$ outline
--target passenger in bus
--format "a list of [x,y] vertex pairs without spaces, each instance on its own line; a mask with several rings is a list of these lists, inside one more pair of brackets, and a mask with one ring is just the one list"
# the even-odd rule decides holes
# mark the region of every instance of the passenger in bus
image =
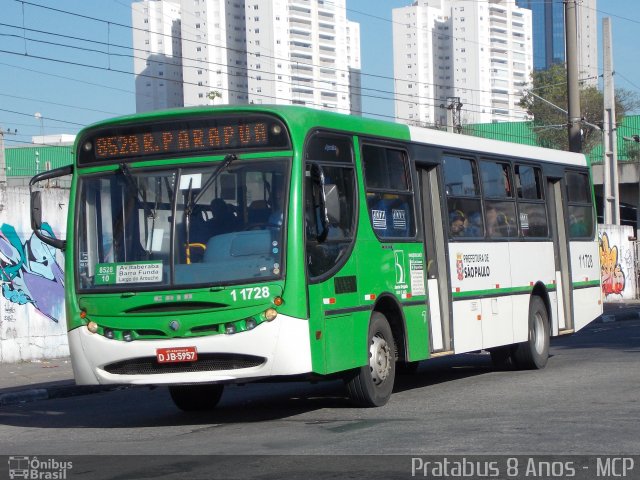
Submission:
[[588,230],[586,224],[585,219],[583,215],[569,215],[569,230],[571,238],[580,237],[584,237],[588,235]]
[[496,208],[496,207],[492,205],[487,207],[486,211],[487,223],[487,236],[492,238],[499,237],[508,237],[516,235],[516,227],[514,222],[504,213]]
[[465,235],[465,222],[466,218],[463,212],[459,210],[455,210],[449,213],[450,229],[450,233],[452,237],[460,237]]
[[497,209],[493,206],[488,206],[486,209],[486,229],[488,237],[498,237],[502,236],[502,232],[500,228],[498,219],[500,214]]
[[208,221],[209,225],[209,232],[210,236],[213,236],[233,231],[236,227],[237,219],[233,211],[231,206],[226,203],[222,198],[214,198],[211,203],[211,208],[212,218]]
[[483,232],[482,217],[480,212],[471,212],[465,222],[465,236],[472,237],[483,237]]

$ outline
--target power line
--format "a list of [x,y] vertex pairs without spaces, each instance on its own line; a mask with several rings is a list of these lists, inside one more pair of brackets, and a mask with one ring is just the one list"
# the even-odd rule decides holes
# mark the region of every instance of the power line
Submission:
[[[381,98],[386,100],[412,104],[419,104],[415,100],[431,100],[439,103],[425,103],[429,106],[437,107],[443,100],[436,98],[414,95],[410,96],[413,100],[404,100],[400,98],[392,92],[386,90],[355,87],[354,90],[359,90],[360,97],[381,99],[380,97],[362,93],[362,91],[370,91],[395,95],[393,97]],[[135,73],[110,67],[101,67],[94,65],[83,64],[33,55],[29,54],[25,55],[20,53],[0,50],[5,53],[61,62],[79,66],[84,66],[92,68],[98,68],[113,72],[136,75]],[[97,53],[108,54],[100,50],[37,39],[25,37],[30,42],[41,43],[87,51]],[[164,77],[155,76],[146,74],[137,74],[137,75],[157,80],[198,86],[202,86],[193,82],[187,82],[183,80],[175,80]],[[140,57],[129,54],[111,54],[119,56],[142,60],[146,60],[146,57]],[[244,70],[259,73],[264,73],[264,71],[242,67],[234,67],[239,70]],[[280,100],[288,100],[277,97],[254,93],[255,96]],[[471,105],[479,107],[491,108],[491,105],[477,104],[470,102],[466,102],[465,105]],[[241,90],[226,89],[222,87],[216,87],[214,88],[236,93],[246,93]],[[204,67],[193,66],[187,65],[182,67],[185,68],[211,70]],[[27,30],[45,34],[58,35],[44,31],[32,29]],[[283,82],[294,87],[303,86],[292,82]],[[467,108],[466,111],[474,113],[483,113],[480,111]],[[167,62],[154,60],[155,63],[167,65]],[[16,36],[11,34],[0,34],[0,36]],[[206,62],[216,65],[223,65],[216,62]],[[101,43],[100,42],[83,39],[83,41]],[[248,74],[246,78],[257,79]],[[477,91],[473,89],[461,89],[463,90]],[[141,50],[132,48],[133,52]],[[11,27],[18,28],[12,25],[7,25]],[[291,78],[291,75],[283,75]],[[194,59],[185,58],[189,61]],[[64,34],[59,36],[67,37]],[[320,106],[318,103],[313,105]],[[343,86],[349,85],[339,84]]]
[[[60,62],[60,60],[50,58],[42,57],[38,57],[31,55],[27,55],[34,58],[39,58],[47,60]],[[387,91],[363,88],[360,90],[368,90],[377,91],[385,93],[391,93]],[[395,118],[390,116],[386,115],[376,115],[383,118]],[[115,70],[119,73],[133,74],[131,72],[121,71]],[[416,97],[420,99],[428,98],[432,100],[441,101],[438,99],[432,99],[428,97]],[[74,62],[65,62],[68,64],[81,65],[83,64],[79,64]],[[146,76],[150,78],[160,79],[162,78],[147,75]],[[391,79],[395,77],[376,76],[378,77]],[[259,96],[271,98],[278,98],[276,97],[269,97],[265,95],[259,95]],[[43,7],[41,8],[46,8],[39,5],[33,4],[26,2],[28,4]],[[56,9],[53,10],[71,14],[68,12],[66,12]],[[105,23],[110,24],[114,24],[114,22],[110,22],[102,21]],[[86,66],[93,68],[96,66],[88,65],[82,65]],[[109,55],[109,52],[99,52],[101,53]],[[413,122],[413,119],[403,119],[412,122]],[[412,82],[410,83],[419,84],[422,82]],[[165,78],[162,80],[169,81],[174,81],[172,80],[168,80]],[[385,100],[394,100],[392,97]],[[82,17],[91,18],[93,17],[88,17],[79,15]],[[86,40],[80,39],[87,42],[92,40]],[[38,41],[36,40],[30,39],[30,41]],[[407,101],[405,100],[397,99],[400,101]],[[105,70],[114,70],[108,68]],[[490,107],[489,105],[485,105],[486,107]],[[14,54],[16,52],[9,52]],[[469,90],[475,90],[473,89],[466,89]],[[468,110],[472,112],[474,110]],[[367,113],[366,111],[361,113]],[[418,103],[416,102],[410,102],[413,103]],[[119,23],[115,25],[120,25]],[[113,45],[109,43],[108,45]],[[121,48],[126,48],[125,46]],[[482,91],[481,89],[477,91]],[[100,20],[94,19],[98,21]],[[368,74],[364,74],[365,76]],[[16,28],[18,27],[13,27]],[[131,27],[126,27],[129,28]],[[147,30],[142,30],[145,31]],[[44,32],[47,33],[49,32]],[[65,45],[60,45],[63,46]],[[74,47],[77,48],[79,47]],[[378,98],[380,97],[375,97]]]
[[100,113],[105,113],[111,115],[123,115],[122,111],[118,113],[94,109],[86,107],[82,107],[66,104],[37,99],[2,93],[0,93],[0,96],[23,100],[34,101],[41,103],[71,108],[89,111]]
[[[320,68],[328,68],[336,72],[349,73],[349,70],[326,67],[312,63],[297,61],[292,61],[291,59],[271,56],[249,51],[245,49],[237,49],[230,47],[200,42],[196,40],[186,39],[181,39],[184,41],[210,47],[218,48],[246,55],[291,63]],[[56,8],[42,5],[23,0],[14,0],[20,3],[69,15],[91,20],[102,23],[113,25],[134,31],[149,33],[163,37],[173,38],[171,35],[160,32],[156,32],[111,21],[109,21]],[[426,82],[417,82],[413,80],[408,80],[395,77],[361,72],[362,77],[369,77],[387,80],[434,86],[442,88],[448,86],[443,84]],[[492,45],[486,44],[469,40],[462,37],[455,37],[448,34],[439,33],[425,27],[424,29],[428,32],[433,33],[463,42],[472,43],[488,47]],[[490,90],[475,89],[467,88],[467,90],[476,91],[483,93],[491,93]],[[365,15],[370,15],[354,10],[350,10]],[[391,20],[385,20],[391,23],[399,23]],[[20,27],[14,26],[14,28],[22,28]],[[327,3],[332,3],[327,0]]]

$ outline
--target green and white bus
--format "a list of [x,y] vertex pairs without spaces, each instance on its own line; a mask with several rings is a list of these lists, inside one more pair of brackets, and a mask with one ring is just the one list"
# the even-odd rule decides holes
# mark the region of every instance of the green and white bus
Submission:
[[[188,108],[134,115],[101,122],[81,130],[75,144],[75,164],[38,175],[31,180],[32,225],[39,239],[65,251],[66,308],[70,351],[77,384],[167,385],[177,407],[189,411],[215,407],[226,384],[273,378],[344,378],[350,398],[360,406],[383,406],[391,395],[397,366],[411,367],[433,357],[487,350],[496,363],[527,369],[546,366],[550,337],[575,332],[602,312],[598,247],[589,167],[583,155],[489,140],[291,106],[250,106]],[[66,239],[51,237],[42,214],[49,179],[72,175]]]

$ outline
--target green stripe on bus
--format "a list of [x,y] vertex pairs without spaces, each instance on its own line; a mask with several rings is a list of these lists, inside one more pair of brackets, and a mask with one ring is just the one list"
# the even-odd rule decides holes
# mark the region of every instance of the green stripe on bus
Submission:
[[[493,296],[512,294],[525,294],[529,293],[533,290],[533,286],[516,286],[518,287],[499,288],[479,290],[475,290],[463,292],[452,292],[453,299],[462,299],[470,297]],[[550,291],[555,291],[556,287],[554,284],[548,284],[544,286]]]

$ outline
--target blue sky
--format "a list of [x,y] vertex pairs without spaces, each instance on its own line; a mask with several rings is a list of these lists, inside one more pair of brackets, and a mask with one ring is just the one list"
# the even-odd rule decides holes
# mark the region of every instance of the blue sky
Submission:
[[[55,2],[0,0],[0,129],[18,129],[18,135],[5,137],[6,146],[24,145],[43,130],[45,134],[76,133],[81,127],[102,119],[135,112],[135,96],[131,54],[131,29],[130,0],[59,0]],[[411,4],[411,0],[347,0],[348,18],[361,24],[362,87],[376,89],[363,99],[363,110],[368,115],[393,116],[392,94],[393,90],[392,37],[391,9]],[[604,15],[612,18],[615,82],[616,86],[640,93],[640,65],[637,48],[640,13],[637,0],[598,0],[598,29]],[[94,51],[65,47],[56,44],[80,45]],[[33,116],[37,111],[43,116],[41,121]],[[49,9],[39,8],[37,4],[46,5]]]

